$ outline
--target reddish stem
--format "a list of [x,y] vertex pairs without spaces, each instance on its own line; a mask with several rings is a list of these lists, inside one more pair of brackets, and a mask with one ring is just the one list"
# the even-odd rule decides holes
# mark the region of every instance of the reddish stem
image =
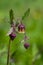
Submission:
[[10,55],[10,48],[11,40],[9,40],[8,48],[8,52],[7,61],[7,65],[9,65]]

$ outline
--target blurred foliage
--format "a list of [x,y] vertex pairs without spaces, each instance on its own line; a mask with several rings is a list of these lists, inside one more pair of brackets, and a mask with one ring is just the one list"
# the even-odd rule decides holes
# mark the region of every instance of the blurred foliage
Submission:
[[10,28],[9,19],[9,11],[11,8],[15,11],[14,12],[15,19],[19,17],[21,18],[24,14],[25,11],[29,8],[30,8],[30,15],[26,18],[23,20],[24,25],[25,23],[26,28],[26,32],[27,34],[30,38],[28,42],[30,43],[30,45],[29,49],[26,50],[23,45],[24,45],[24,43],[20,43],[20,42],[23,38],[23,34],[17,34],[17,36],[15,40],[14,40],[12,44],[11,42],[11,51],[10,49],[11,55],[15,50],[15,53],[13,57],[15,60],[13,61],[15,62],[10,64],[15,65],[43,65],[43,0],[0,0],[0,65],[6,65],[7,55],[7,48],[9,40],[9,37],[6,35]]

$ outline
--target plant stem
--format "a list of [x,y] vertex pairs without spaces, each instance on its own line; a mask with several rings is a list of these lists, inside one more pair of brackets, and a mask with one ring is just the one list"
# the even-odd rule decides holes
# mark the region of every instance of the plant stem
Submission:
[[9,40],[8,48],[8,52],[7,61],[7,65],[9,65],[10,55],[10,48],[11,40]]

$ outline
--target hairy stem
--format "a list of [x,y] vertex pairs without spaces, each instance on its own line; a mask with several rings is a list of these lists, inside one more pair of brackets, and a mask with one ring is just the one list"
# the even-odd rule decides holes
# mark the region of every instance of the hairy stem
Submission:
[[9,40],[8,48],[8,52],[7,61],[7,65],[9,65],[10,55],[10,48],[11,40]]

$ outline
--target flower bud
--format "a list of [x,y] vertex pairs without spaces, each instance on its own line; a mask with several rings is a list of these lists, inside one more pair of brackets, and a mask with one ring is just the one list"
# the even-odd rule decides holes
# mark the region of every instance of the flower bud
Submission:
[[30,45],[27,43],[25,43],[24,46],[27,50]]

